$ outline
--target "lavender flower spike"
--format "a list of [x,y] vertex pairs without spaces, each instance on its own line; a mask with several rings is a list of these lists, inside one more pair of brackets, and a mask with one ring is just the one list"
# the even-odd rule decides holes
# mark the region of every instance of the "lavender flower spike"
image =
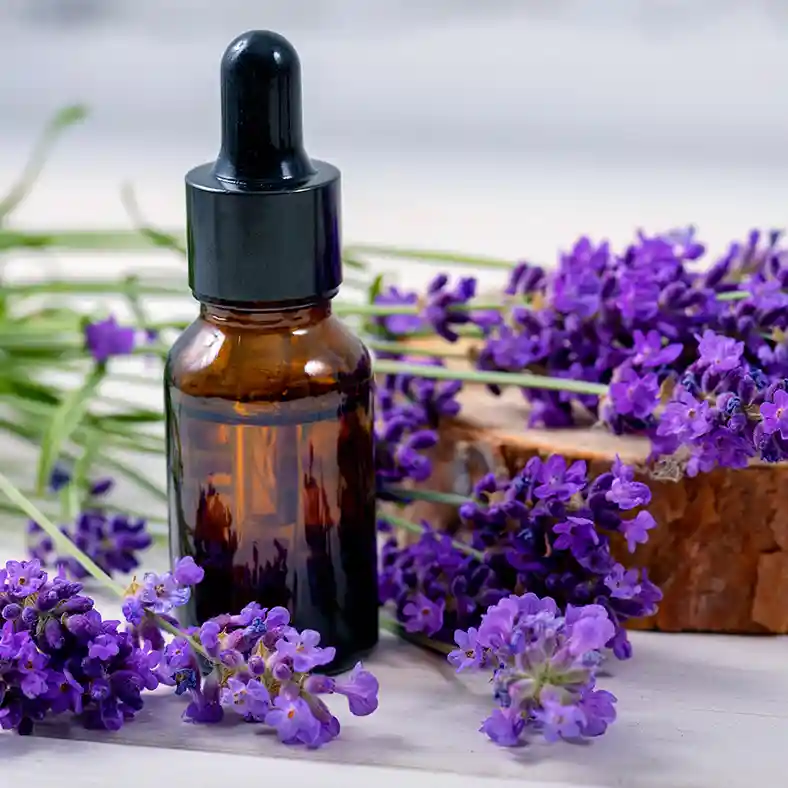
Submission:
[[[614,635],[615,629],[604,607],[596,605],[570,609],[561,617],[554,601],[549,598],[541,599],[532,594],[520,596],[512,595],[491,606],[484,615],[477,634],[457,632],[457,643],[470,661],[467,667],[479,670],[488,665],[494,666],[492,677],[494,697],[499,707],[482,723],[481,731],[497,744],[508,747],[523,744],[528,733],[540,733],[549,741],[601,735],[615,718],[614,696],[595,690],[596,670],[602,658],[600,651]],[[449,658],[455,665],[459,658],[456,651]],[[475,657],[477,648],[482,653],[479,659]]]

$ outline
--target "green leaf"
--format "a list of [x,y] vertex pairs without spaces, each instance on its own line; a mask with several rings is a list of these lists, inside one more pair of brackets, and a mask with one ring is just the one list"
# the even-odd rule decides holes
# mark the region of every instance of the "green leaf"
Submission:
[[69,127],[83,120],[88,115],[85,107],[81,105],[72,105],[62,108],[48,123],[33,150],[29,159],[17,181],[11,188],[4,199],[0,201],[0,224],[22,202],[29,193],[41,173],[53,146],[62,132]]
[[384,274],[382,273],[376,276],[369,288],[368,297],[368,303],[373,304],[383,288]]
[[86,438],[82,452],[74,465],[71,476],[71,483],[67,486],[73,486],[78,490],[87,490],[90,486],[89,474],[94,461],[98,454],[100,443],[98,439],[98,434],[92,433]]
[[[159,423],[164,420],[164,415],[162,411],[139,408],[95,417],[95,424],[100,425],[106,421],[119,424],[136,424]],[[106,400],[110,401],[111,397]]]
[[360,270],[367,270],[367,264],[354,255],[343,249],[342,252],[342,262],[345,267]]
[[95,365],[81,386],[68,393],[55,411],[43,437],[37,472],[37,488],[40,492],[45,489],[55,463],[59,457],[62,449],[85,418],[92,398],[105,376],[105,365]]

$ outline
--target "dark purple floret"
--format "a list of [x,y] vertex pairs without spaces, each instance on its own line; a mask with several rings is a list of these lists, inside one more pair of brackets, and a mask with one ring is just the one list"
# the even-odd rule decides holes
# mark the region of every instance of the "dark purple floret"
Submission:
[[[428,326],[419,314],[404,314],[379,317],[375,321],[389,334],[395,337],[406,337],[424,330]],[[414,291],[403,291],[396,287],[392,286],[378,294],[374,300],[375,305],[394,306],[419,307],[419,295]]]
[[103,363],[113,356],[128,355],[134,351],[136,344],[136,329],[131,326],[120,326],[113,315],[105,320],[86,324],[84,330],[86,348],[97,362]]
[[456,342],[459,336],[454,328],[471,323],[471,312],[466,307],[476,293],[476,279],[468,277],[459,279],[453,290],[449,286],[449,277],[444,274],[440,274],[432,280],[427,290],[427,302],[424,311],[424,318],[433,328],[437,334],[450,342]]
[[[126,574],[140,566],[139,554],[150,546],[152,542],[144,520],[120,514],[111,514],[98,510],[81,512],[72,526],[64,526],[60,529],[79,549],[91,558],[108,574],[118,573]],[[74,557],[57,555],[52,540],[32,521],[27,528],[32,538],[30,548],[32,554],[49,565],[64,566],[73,577],[84,580],[88,573]]]
[[[11,562],[0,573],[0,608],[4,621],[0,635],[0,727],[26,734],[32,732],[34,724],[49,714],[73,713],[86,727],[116,730],[142,708],[142,690],[155,688],[159,683],[153,672],[159,661],[159,655],[137,645],[129,634],[118,630],[118,621],[105,621],[93,607],[93,600],[81,595],[82,586],[59,577],[52,580],[32,562]],[[35,582],[19,583],[27,577],[35,578]],[[20,604],[24,604],[24,614],[19,615]],[[22,595],[22,588],[27,588],[27,596]]]

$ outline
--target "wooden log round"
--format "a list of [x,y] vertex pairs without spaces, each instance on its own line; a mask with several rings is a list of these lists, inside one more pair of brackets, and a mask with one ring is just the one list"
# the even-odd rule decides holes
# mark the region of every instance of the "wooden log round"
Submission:
[[[647,568],[650,578],[661,587],[664,597],[656,616],[632,622],[633,628],[681,631],[740,633],[788,633],[788,463],[756,466],[738,470],[720,468],[693,478],[683,477],[675,481],[654,480],[640,473],[640,479],[650,485],[653,497],[649,509],[659,524],[633,556],[619,545],[614,548],[618,559],[629,565]],[[496,399],[480,387],[468,386],[462,395],[462,418],[441,426],[441,440],[433,455],[434,474],[425,487],[467,494],[474,479],[489,469],[504,468],[511,473],[519,470],[530,457],[559,453],[571,459],[587,460],[592,476],[607,471],[617,454],[628,464],[643,467],[649,450],[646,438],[613,436],[604,430],[591,428],[554,430],[527,429],[527,407],[520,392],[511,390]],[[450,532],[459,526],[455,508],[421,503],[413,505],[409,517],[424,517]]]

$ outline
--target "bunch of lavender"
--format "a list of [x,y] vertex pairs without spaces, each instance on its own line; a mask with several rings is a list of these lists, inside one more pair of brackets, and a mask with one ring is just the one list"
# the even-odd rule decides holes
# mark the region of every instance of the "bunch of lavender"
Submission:
[[491,670],[494,697],[498,706],[483,723],[480,730],[500,746],[515,746],[523,744],[528,731],[540,732],[549,742],[561,739],[574,740],[602,735],[615,719],[615,696],[604,690],[596,690],[596,670],[602,659],[601,649],[614,637],[614,627],[604,607],[595,604],[579,608],[570,606],[562,616],[554,599],[529,594],[508,596],[489,609],[482,618],[478,629],[459,630],[454,634],[458,648],[447,657],[458,670]]
[[87,728],[116,730],[143,707],[142,691],[155,689],[159,683],[156,671],[161,656],[146,643],[141,648],[129,633],[118,630],[119,621],[105,621],[94,608],[93,600],[81,594],[82,586],[59,576],[50,580],[37,560],[17,562],[10,560],[0,572],[0,615],[3,621],[0,639],[0,727],[28,734],[47,714],[74,713]]
[[533,458],[513,478],[499,478],[490,473],[475,485],[473,497],[460,506],[459,515],[471,533],[471,545],[432,532],[425,526],[417,543],[401,547],[390,537],[381,554],[380,601],[393,603],[397,618],[407,631],[445,640],[452,630],[476,625],[483,610],[502,596],[527,590],[554,598],[563,611],[573,606],[598,605],[606,609],[612,628],[608,645],[618,658],[625,659],[633,653],[624,625],[627,620],[653,614],[662,595],[643,570],[627,569],[611,554],[611,539],[619,539],[631,552],[648,540],[648,532],[657,524],[645,508],[652,498],[648,486],[635,480],[634,470],[616,459],[610,471],[590,480],[584,461],[568,465],[560,454],[544,460]]
[[454,631],[477,624],[481,613],[508,593],[500,584],[494,572],[484,561],[484,554],[455,542],[448,535],[435,533],[428,525],[424,524],[422,533],[415,543],[400,548],[395,537],[390,536],[383,545],[380,556],[379,589],[381,603],[393,603],[397,619],[408,633],[421,633],[444,642],[450,641]]
[[[207,621],[195,632],[178,632],[169,612],[189,601],[190,588],[203,580],[204,571],[189,557],[179,560],[172,572],[160,576],[150,573],[130,586],[123,610],[137,640],[151,640],[164,651],[158,673],[161,683],[174,686],[176,695],[188,695],[190,701],[183,715],[185,720],[197,723],[216,723],[223,718],[225,708],[238,713],[248,722],[264,723],[276,729],[281,741],[287,744],[303,744],[311,748],[322,746],[339,735],[339,724],[319,695],[340,694],[347,697],[351,713],[358,716],[370,715],[377,707],[378,681],[359,662],[347,678],[336,679],[310,673],[313,669],[327,665],[334,659],[335,649],[319,647],[320,635],[312,630],[298,631],[291,626],[288,611],[280,606],[267,610],[256,603],[249,604],[237,615],[223,615]],[[170,625],[176,636],[165,648],[158,630],[162,622]]]
[[630,553],[648,540],[648,533],[656,524],[651,514],[644,509],[652,499],[648,486],[634,480],[634,470],[616,458],[611,470],[590,480],[583,460],[568,465],[564,457],[554,454],[546,460],[532,458],[514,478],[501,479],[489,474],[476,484],[472,501],[460,507],[460,516],[472,529],[473,547],[483,552],[500,585],[518,594],[525,590],[554,598],[563,611],[573,606],[598,605],[606,610],[612,626],[610,639],[606,643],[620,659],[631,656],[631,646],[623,625],[627,620],[653,614],[662,595],[643,570],[627,569],[611,555],[611,538],[615,537],[626,543]]
[[788,460],[788,381],[780,378],[771,383],[761,370],[746,361],[744,343],[706,330],[698,344],[698,359],[688,368],[660,413],[652,438],[653,454],[663,467],[674,466],[674,471],[693,476],[700,472],[708,472],[717,465],[743,469],[754,456],[767,463]]
[[[377,400],[375,434],[376,456],[376,470],[379,490],[384,494],[385,486],[406,480],[423,481],[430,477],[433,467],[426,452],[438,443],[438,427],[441,418],[455,416],[461,409],[456,397],[463,385],[458,381],[439,382],[410,374],[405,375],[387,375],[377,389]],[[422,365],[441,366],[440,361],[432,360],[418,362]]]
[[[60,530],[79,550],[90,558],[105,572],[111,576],[115,571],[125,575],[140,566],[139,554],[151,546],[152,540],[147,530],[145,520],[118,513],[109,513],[104,504],[104,498],[115,485],[111,478],[102,478],[88,485],[88,499],[82,510],[71,525],[63,525]],[[28,545],[31,557],[40,561],[42,565],[64,567],[71,577],[81,580],[89,575],[78,559],[72,556],[59,554],[52,539],[36,522],[31,520],[28,524]],[[73,482],[71,473],[62,466],[56,466],[50,480],[50,488],[54,493],[62,490]]]
[[[582,237],[551,272],[524,263],[514,267],[497,313],[476,309],[471,299],[446,305],[447,320],[473,323],[485,338],[475,358],[480,383],[491,373],[534,372],[546,377],[544,387],[533,383],[522,390],[531,404],[529,422],[554,427],[574,425],[579,405],[593,417],[598,416],[600,384],[625,384],[643,389],[639,398],[650,400],[667,378],[681,377],[693,361],[694,336],[709,329],[743,342],[746,363],[758,367],[771,382],[788,375],[788,343],[785,338],[788,325],[788,252],[779,247],[781,233],[772,232],[764,239],[754,231],[745,243],[735,243],[703,273],[694,270],[706,251],[691,229],[650,236],[642,234],[620,254],[613,251],[607,242],[597,245]],[[426,303],[414,293],[390,290],[377,297],[380,304],[416,305],[412,315],[399,314],[385,323],[391,337],[409,320],[410,331],[431,326],[438,334],[452,340],[427,313]],[[611,425],[619,431],[649,431],[655,423],[641,402],[617,414]],[[489,386],[497,394],[503,382],[499,378]],[[561,379],[573,383],[562,388]]]
[[420,298],[417,293],[392,287],[386,289],[377,294],[374,299],[374,304],[385,307],[414,307],[414,312],[410,314],[392,314],[377,318],[376,325],[387,337],[403,337],[421,333],[426,329],[430,329],[449,342],[455,342],[459,337],[457,327],[467,325],[472,322],[472,316],[465,308],[476,294],[476,279],[469,277],[460,278],[453,288],[449,288],[449,277],[445,274],[438,274],[429,284],[424,298]]

